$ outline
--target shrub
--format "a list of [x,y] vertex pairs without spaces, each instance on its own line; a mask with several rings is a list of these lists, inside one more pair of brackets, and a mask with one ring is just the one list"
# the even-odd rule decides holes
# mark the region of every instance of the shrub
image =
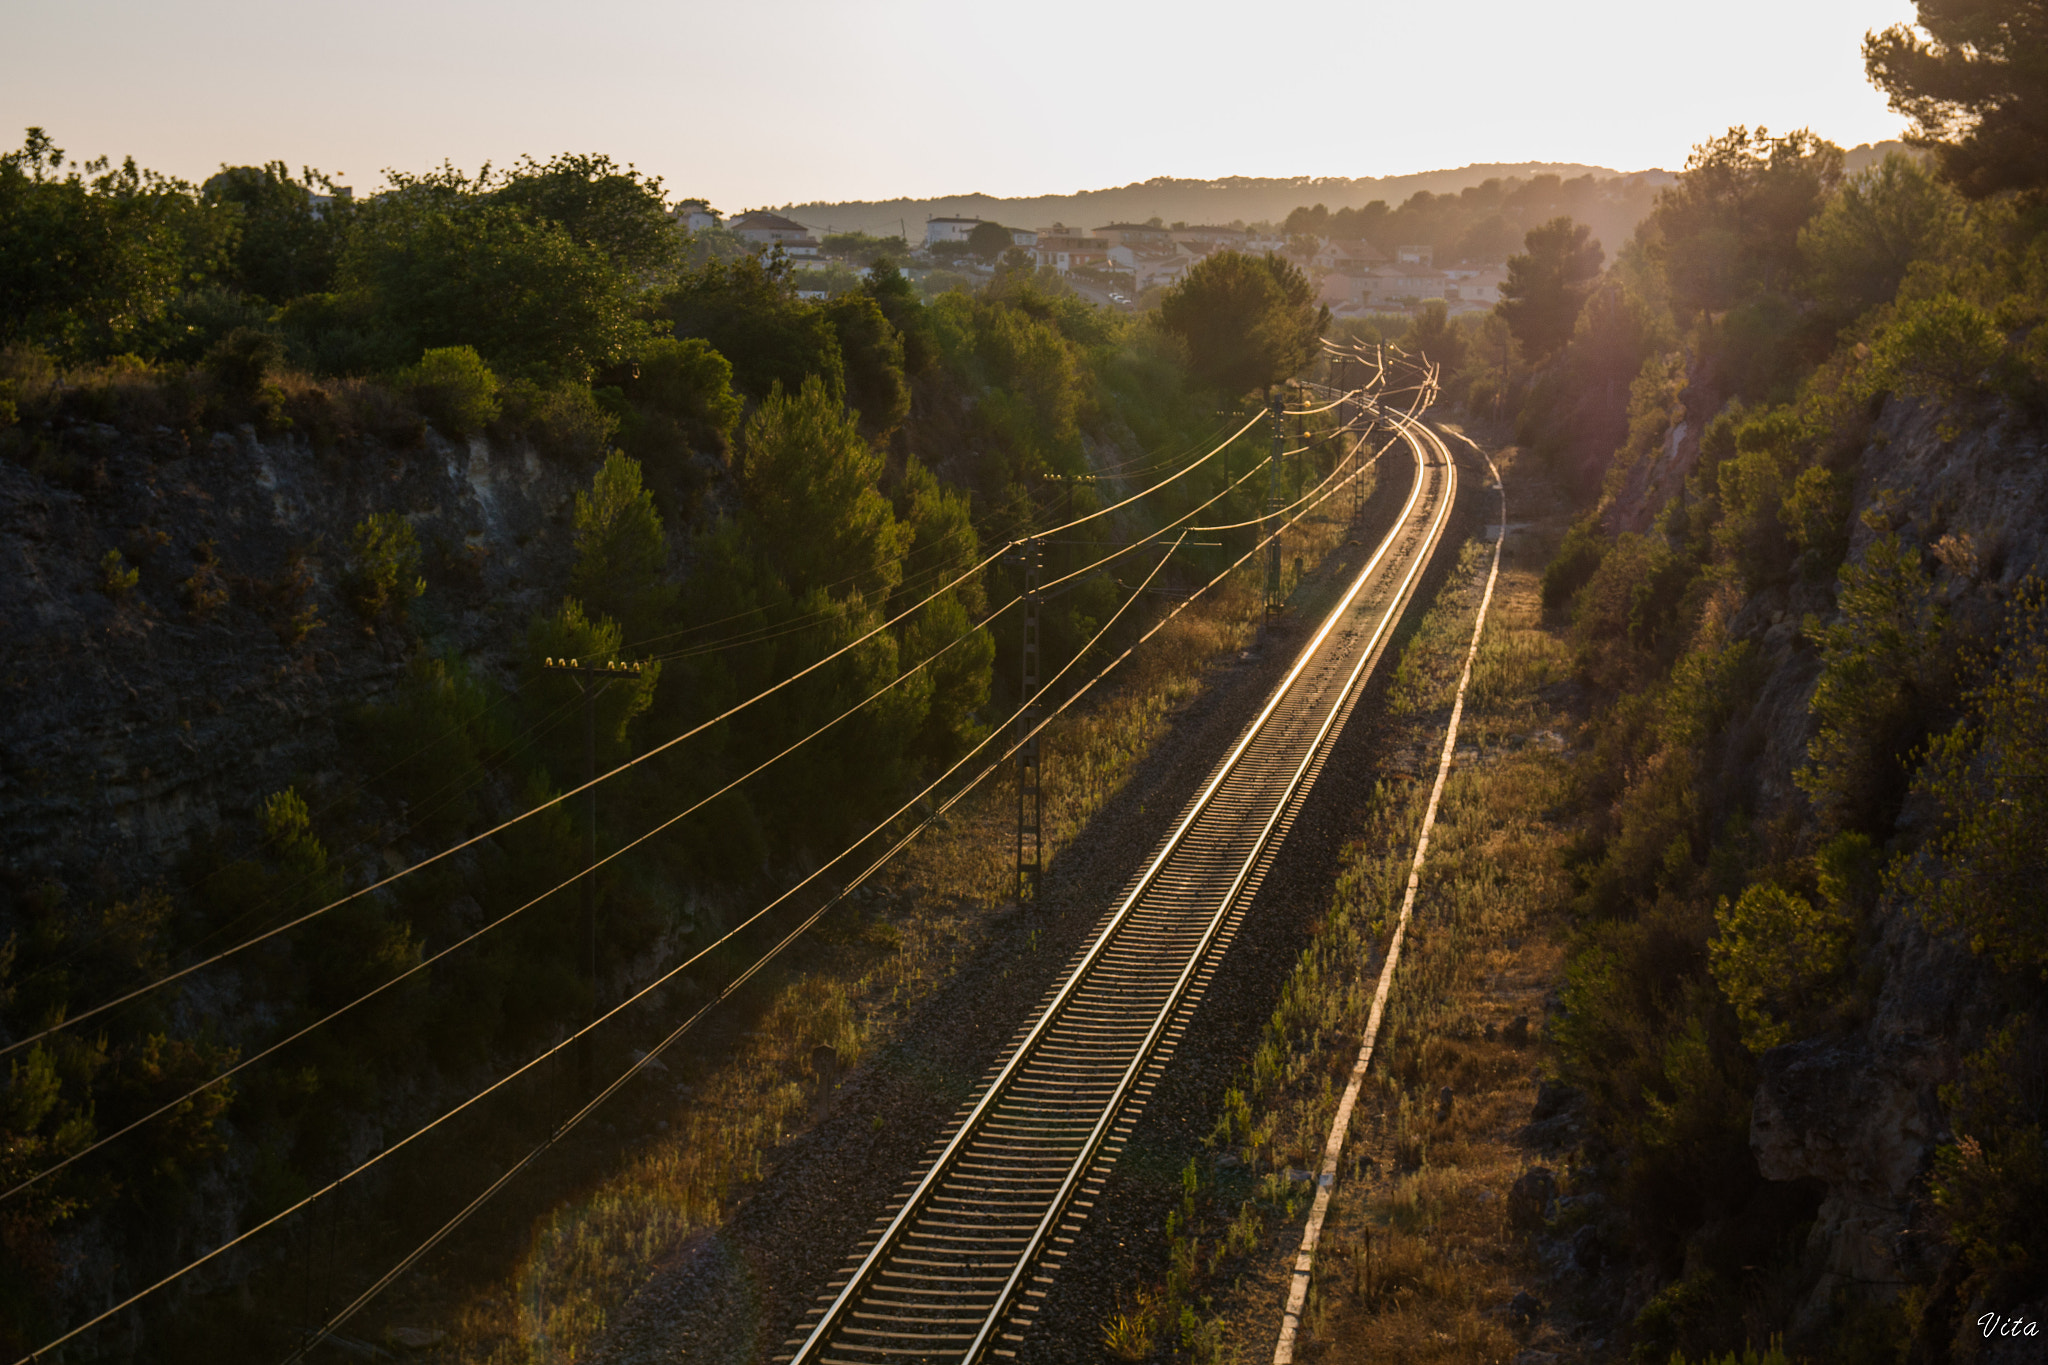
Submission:
[[1547,612],[1564,608],[1596,572],[1607,551],[1607,543],[1599,528],[1597,520],[1589,517],[1572,526],[1554,557],[1544,571],[1542,582],[1542,603]]
[[2006,342],[1993,317],[1978,305],[1950,294],[1941,294],[1903,304],[1895,318],[1871,342],[1871,359],[1865,378],[1873,386],[1949,405],[1983,392],[1987,375],[2005,354]]
[[1724,897],[1715,913],[1719,932],[1710,945],[1711,971],[1741,1020],[1743,1042],[1758,1054],[1787,1040],[1793,1016],[1814,1003],[1816,993],[1845,969],[1854,924],[1843,906],[1827,903],[1817,907],[1800,895],[1768,881],[1747,888],[1732,906]]
[[617,419],[605,410],[587,385],[569,384],[546,390],[526,379],[507,384],[502,392],[504,420],[523,428],[541,452],[567,462],[581,463],[599,458],[606,450],[618,426]]
[[221,570],[214,541],[208,539],[200,542],[193,550],[194,568],[192,574],[180,586],[180,595],[194,621],[205,621],[228,603],[229,593],[226,577]]
[[351,564],[347,581],[351,604],[367,623],[374,624],[381,619],[404,620],[406,603],[424,593],[425,581],[418,576],[421,554],[412,525],[401,513],[375,513],[355,526],[351,534]]
[[738,425],[743,403],[732,390],[732,365],[703,338],[658,338],[640,348],[638,375],[628,392],[631,399],[684,424],[692,435],[723,448]]
[[1819,727],[1795,779],[1813,802],[1825,828],[1878,830],[1887,825],[1905,792],[1908,775],[1902,759],[1917,744],[1939,703],[1944,680],[1938,665],[1946,619],[1919,551],[1890,530],[1871,543],[1861,561],[1842,565],[1837,600],[1839,619],[1824,626],[1811,622],[1807,631],[1821,649],[1821,670],[1808,706]]
[[109,549],[100,559],[98,584],[100,591],[116,602],[123,601],[139,582],[139,569],[128,565],[119,549]]
[[418,405],[449,434],[459,436],[482,430],[500,416],[499,380],[472,347],[465,345],[427,349],[417,364],[402,373],[400,381],[410,388]]

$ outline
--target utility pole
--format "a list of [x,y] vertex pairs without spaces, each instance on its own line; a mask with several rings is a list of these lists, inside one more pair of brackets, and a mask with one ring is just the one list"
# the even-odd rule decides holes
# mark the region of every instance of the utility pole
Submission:
[[1022,573],[1024,610],[1022,636],[1017,786],[1018,798],[1016,846],[1017,894],[1019,905],[1037,902],[1042,872],[1042,781],[1039,738],[1032,733],[1039,711],[1035,701],[1039,686],[1040,575],[1043,562],[1043,543],[1034,535],[1023,540],[1018,552]]
[[1279,535],[1275,534],[1280,497],[1279,479],[1285,439],[1284,412],[1284,387],[1269,393],[1269,415],[1271,426],[1271,458],[1269,466],[1269,488],[1267,513],[1262,525],[1262,531],[1271,538],[1268,543],[1265,592],[1265,620],[1269,623],[1276,608],[1280,578],[1281,552]]
[[[581,933],[586,980],[591,994],[591,1016],[594,1021],[598,1013],[598,972],[596,898],[597,831],[596,804],[595,708],[598,696],[615,680],[641,673],[644,664],[613,662],[589,666],[580,665],[580,660],[549,657],[544,662],[545,671],[573,674],[586,706],[586,868],[581,879]],[[594,1092],[595,1084],[592,1036],[586,1032],[578,1041],[575,1058],[577,1093],[587,1100]]]
[[1074,511],[1074,485],[1079,484],[1093,484],[1099,481],[1098,476],[1048,473],[1041,476],[1044,481],[1060,484],[1065,489],[1066,515],[1071,521]]

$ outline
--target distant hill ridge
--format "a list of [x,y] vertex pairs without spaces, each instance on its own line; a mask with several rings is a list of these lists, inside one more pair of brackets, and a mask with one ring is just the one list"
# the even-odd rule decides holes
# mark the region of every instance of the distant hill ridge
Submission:
[[[1629,173],[1581,163],[1488,163],[1387,177],[1231,177],[1203,180],[1161,176],[1123,186],[1058,195],[1006,197],[975,193],[928,198],[786,204],[777,211],[817,229],[890,234],[901,228],[912,241],[921,241],[927,217],[973,217],[1022,228],[1044,228],[1056,222],[1083,228],[1152,219],[1201,225],[1282,221],[1295,207],[1320,203],[1333,210],[1384,200],[1393,207],[1420,191],[1450,195],[1493,178],[1525,180],[1549,173],[1568,180],[1589,175],[1601,180],[1642,176],[1654,184],[1669,183],[1674,174],[1657,168]],[[1907,150],[1901,142],[1860,145],[1848,153],[1847,164],[1852,171],[1880,160],[1887,151]]]
[[1145,222],[1151,218],[1207,225],[1281,220],[1298,205],[1321,203],[1333,210],[1385,200],[1392,206],[1420,191],[1451,194],[1494,177],[1527,179],[1545,173],[1571,179],[1589,174],[1604,180],[1622,174],[1607,168],[1576,163],[1529,162],[1484,164],[1388,177],[1231,177],[1209,180],[1160,177],[1119,187],[1066,194],[1010,198],[977,193],[938,197],[785,205],[777,211],[815,227],[876,233],[895,232],[900,219],[912,240],[920,239],[925,218],[951,216],[990,219],[1013,227],[1044,228],[1056,222],[1089,228],[1119,221]]

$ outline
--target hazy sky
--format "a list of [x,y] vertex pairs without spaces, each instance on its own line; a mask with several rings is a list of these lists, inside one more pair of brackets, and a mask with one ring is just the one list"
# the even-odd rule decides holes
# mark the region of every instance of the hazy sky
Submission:
[[0,111],[7,146],[36,123],[74,156],[134,154],[145,166],[197,179],[224,163],[313,163],[367,191],[385,166],[419,170],[449,158],[463,168],[563,150],[605,151],[725,210],[811,199],[1066,192],[1167,175],[1382,175],[1493,161],[1579,161],[1626,169],[1681,166],[1689,146],[1736,123],[1810,127],[1846,146],[1896,135],[1902,124],[1863,78],[1858,45],[1865,30],[1913,17],[1911,0],[1426,0],[1301,0],[1291,5],[1195,0],[1032,5],[923,0],[544,3],[540,0],[267,0],[0,0],[0,29],[10,36]]

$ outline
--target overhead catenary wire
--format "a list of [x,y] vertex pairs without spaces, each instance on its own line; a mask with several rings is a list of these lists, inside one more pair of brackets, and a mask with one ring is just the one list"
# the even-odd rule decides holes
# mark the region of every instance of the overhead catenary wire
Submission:
[[[1265,546],[1268,536],[1174,607],[1142,635],[943,802],[733,980],[722,991],[646,1052],[545,1142],[537,1146],[318,1330],[284,1364],[292,1365],[321,1340],[332,1333],[455,1230],[574,1125],[656,1059],[667,1048],[774,959],[853,889],[864,883],[989,776],[1003,768],[1013,756],[1201,596],[1230,577]],[[874,830],[727,935],[727,939],[760,918],[878,833],[940,785],[1001,732],[992,728],[992,734]],[[1106,623],[1044,687],[1048,692],[1087,654],[1132,604],[1139,600],[1189,533],[1184,532]],[[1002,723],[1005,727],[1024,712],[1021,707]]]
[[1010,548],[1006,545],[938,590],[798,671],[677,735],[595,777],[431,855],[238,944],[166,974],[149,983],[71,1015],[26,1036],[0,1046],[0,1056],[8,1055],[238,954],[482,842],[643,763],[776,694],[855,649],[905,619],[999,559]]
[[[391,1268],[360,1295],[312,1333],[284,1363],[293,1365],[453,1232],[523,1170],[715,1008],[767,966],[821,918],[988,777],[1002,768],[1022,745],[1022,739],[944,801],[866,867],[857,873],[785,936],[735,977],[714,997],[648,1050],[579,1110]],[[1047,686],[1056,682],[1098,642],[1143,592],[1137,589]],[[838,862],[893,822],[894,815],[832,861]],[[994,731],[948,771],[950,777],[1001,730]],[[1160,571],[1178,546],[1177,541],[1146,576],[1147,583]],[[901,814],[943,783],[943,776],[896,813]],[[821,873],[821,869],[754,917],[765,913]],[[1030,733],[1036,736],[1065,705],[1041,721]],[[1021,707],[1004,724],[1025,713]]]
[[938,651],[780,751],[553,886],[316,1019],[119,1128],[70,1153],[1,1192],[1,1203],[67,1168],[126,1135],[175,1110],[424,971],[620,857],[747,782],[919,674],[959,644],[986,629],[1018,603],[1014,598],[947,642]]
[[[204,1265],[209,1263],[329,1194],[348,1181],[379,1164],[388,1157],[431,1132],[556,1055],[573,1043],[647,997],[689,966],[711,953],[795,895],[927,797],[991,742],[997,732],[992,731],[990,736],[979,743],[937,779],[904,804],[861,839],[715,941],[539,1055],[396,1142],[388,1145],[355,1167],[275,1214],[189,1262],[16,1361],[14,1365],[32,1365],[37,1358],[67,1343]],[[977,779],[945,802],[860,876],[864,879],[932,823],[989,773],[998,769],[1027,742],[1089,692],[1105,677],[1202,596],[1239,569],[1274,537],[1283,533],[1312,509],[1312,505],[1258,541],[1230,565],[1209,580],[1186,599],[1176,604],[1136,641],[1107,664],[1070,696],[1049,712],[1025,735],[1021,737]],[[1048,688],[1059,681],[1131,604],[1145,595],[1143,589],[1168,561],[1179,545],[1178,539],[1147,578],[1080,653],[1047,684]],[[790,942],[812,925],[835,902],[827,902],[780,942],[768,957],[760,959],[710,1004],[716,1004],[764,966]],[[640,1070],[656,1053],[652,1050],[574,1117],[578,1120]],[[659,1046],[665,1046],[710,1009],[708,1004]],[[469,1207],[473,1210],[504,1184],[516,1170],[497,1182]],[[450,1224],[432,1239],[436,1244],[455,1224]],[[1327,490],[1325,497],[1334,494],[1341,483]],[[374,1288],[380,1288],[392,1277],[387,1277]]]
[[[886,631],[996,562],[1015,547],[1011,541],[911,606],[904,609],[820,659],[645,752],[485,830],[240,943],[168,973],[144,985],[70,1015],[24,1037],[0,1045],[3,1057],[182,979],[398,881],[488,839],[667,751],[779,692]],[[1256,415],[1230,437],[1174,475],[1120,501],[1035,534],[1041,536],[1071,529],[1130,505],[1181,479],[1220,453],[1261,419]]]
[[[662,987],[687,968],[711,954],[803,890],[931,794],[1002,732],[994,730],[937,778],[855,842],[714,941],[649,982],[639,990],[518,1067],[395,1142],[389,1144],[318,1189],[25,1356],[16,1365],[24,1365],[57,1348],[326,1196],[528,1073]],[[1097,633],[1097,640],[1123,613],[1122,607]],[[1155,568],[1163,567],[1173,551],[1169,549]],[[602,1093],[607,1095],[617,1088],[617,1081]],[[592,1105],[577,1113],[578,1120]],[[627,1075],[640,1068],[637,1062]],[[1142,594],[1132,593],[1133,602]]]
[[[730,792],[923,671],[964,640],[986,629],[1022,599],[1013,598],[910,669],[773,755],[552,888],[446,946],[376,986],[196,1086],[0,1192],[1,1203],[193,1099],[395,987],[561,891]],[[1148,543],[1136,542],[1044,586],[1046,593],[1071,579],[1090,573]],[[1226,496],[1236,484],[1254,475],[1261,466],[1255,466],[1232,485],[1162,528],[1169,530]]]

